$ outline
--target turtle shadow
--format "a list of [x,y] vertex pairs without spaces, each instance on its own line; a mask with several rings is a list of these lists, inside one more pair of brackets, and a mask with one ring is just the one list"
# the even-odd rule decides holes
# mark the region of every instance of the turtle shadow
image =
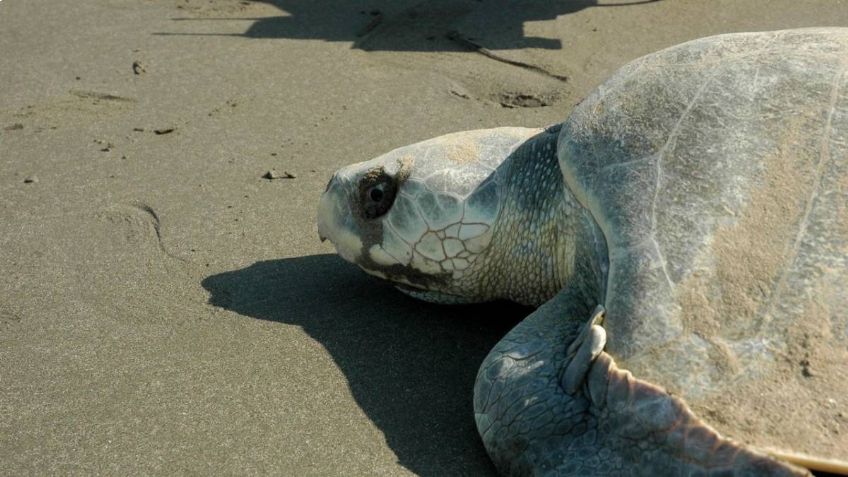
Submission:
[[529,311],[525,308],[508,304],[461,306],[440,306],[419,302],[399,293],[389,285],[376,281],[334,255],[310,256],[258,262],[245,268],[209,276],[201,284],[210,294],[209,303],[252,318],[299,326],[327,350],[346,377],[356,403],[384,433],[387,444],[395,453],[400,464],[421,475],[443,475],[446,468],[457,474],[494,475],[494,470],[480,442],[473,420],[472,392],[477,370],[484,357],[497,341]]
[[368,0],[341,2],[334,0],[253,0],[253,2],[271,4],[283,14],[258,18],[174,18],[179,21],[252,20],[250,26],[241,34],[220,34],[247,38],[320,40],[335,42],[353,42],[352,48],[367,51],[461,51],[469,49],[469,43],[457,42],[457,31],[486,32],[485,47],[492,50],[526,48],[563,49],[560,39],[527,36],[524,27],[525,22],[548,20],[596,7],[621,7],[658,2],[662,0],[630,0],[605,2],[596,0],[554,0],[543,2],[496,2],[489,0]]

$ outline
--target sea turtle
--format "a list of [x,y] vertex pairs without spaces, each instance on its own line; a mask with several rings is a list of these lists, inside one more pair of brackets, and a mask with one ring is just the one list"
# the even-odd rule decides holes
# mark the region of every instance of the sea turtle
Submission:
[[518,475],[804,474],[803,467],[848,473],[848,86],[848,29],[832,28],[720,35],[687,42],[641,58],[625,66],[577,105],[564,123],[543,129],[501,128],[454,133],[401,148],[336,172],[319,202],[318,233],[332,242],[342,257],[410,295],[430,302],[463,303],[505,299],[539,307],[497,343],[480,368],[474,390],[474,417],[487,450],[500,473]]

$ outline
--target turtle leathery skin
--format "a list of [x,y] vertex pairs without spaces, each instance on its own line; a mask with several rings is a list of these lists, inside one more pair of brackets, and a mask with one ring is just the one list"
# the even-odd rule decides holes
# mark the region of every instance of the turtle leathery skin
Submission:
[[539,307],[496,344],[481,366],[474,389],[474,414],[485,448],[501,473],[516,475],[803,475],[806,468],[848,473],[848,197],[848,29],[824,28],[722,35],[691,41],[638,59],[620,69],[575,108],[564,123],[544,129],[502,128],[454,133],[396,149],[373,160],[339,169],[318,204],[318,234],[331,240],[342,257],[414,297],[437,303],[466,303],[505,299]]

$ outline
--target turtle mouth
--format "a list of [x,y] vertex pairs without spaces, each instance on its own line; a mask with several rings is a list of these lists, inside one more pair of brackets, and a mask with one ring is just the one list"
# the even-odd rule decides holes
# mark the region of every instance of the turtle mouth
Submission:
[[411,282],[405,278],[398,279],[398,277],[390,276],[380,272],[374,272],[363,268],[367,273],[379,281],[388,284],[392,286],[404,294],[413,298],[427,302],[441,304],[458,304],[475,303],[480,301],[468,297],[432,289],[425,284],[418,284]]
[[403,293],[413,298],[423,301],[436,304],[455,305],[477,303],[481,301],[473,298],[454,294],[406,285],[396,283],[394,286]]
[[390,284],[399,290],[406,293],[409,292],[430,292],[433,291],[423,286],[418,286],[410,284],[399,283],[388,279],[382,280]]
[[432,290],[425,285],[413,283],[405,278],[387,274],[381,271],[370,270],[364,267],[360,266],[360,268],[377,281],[391,286],[405,293],[412,293],[431,292]]

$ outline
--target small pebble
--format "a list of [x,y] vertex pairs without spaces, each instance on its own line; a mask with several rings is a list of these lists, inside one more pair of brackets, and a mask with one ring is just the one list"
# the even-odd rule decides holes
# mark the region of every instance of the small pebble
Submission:
[[814,377],[816,374],[812,368],[812,363],[807,359],[803,359],[800,363],[802,367],[802,375],[806,377]]
[[114,146],[113,144],[107,141],[100,139],[94,139],[94,141],[93,142],[102,146],[103,146],[100,150],[100,151],[105,152],[109,152]]
[[450,92],[450,93],[458,97],[465,99],[470,99],[470,96],[467,94],[452,89],[448,91]]
[[272,169],[266,172],[262,177],[269,180],[284,179],[293,179],[297,177],[296,175],[285,170],[282,174]]
[[168,134],[174,131],[176,129],[172,127],[168,128],[155,129],[154,132],[157,135],[161,135]]
[[33,175],[26,177],[23,182],[26,183],[38,183],[39,181],[38,177],[34,175]]

